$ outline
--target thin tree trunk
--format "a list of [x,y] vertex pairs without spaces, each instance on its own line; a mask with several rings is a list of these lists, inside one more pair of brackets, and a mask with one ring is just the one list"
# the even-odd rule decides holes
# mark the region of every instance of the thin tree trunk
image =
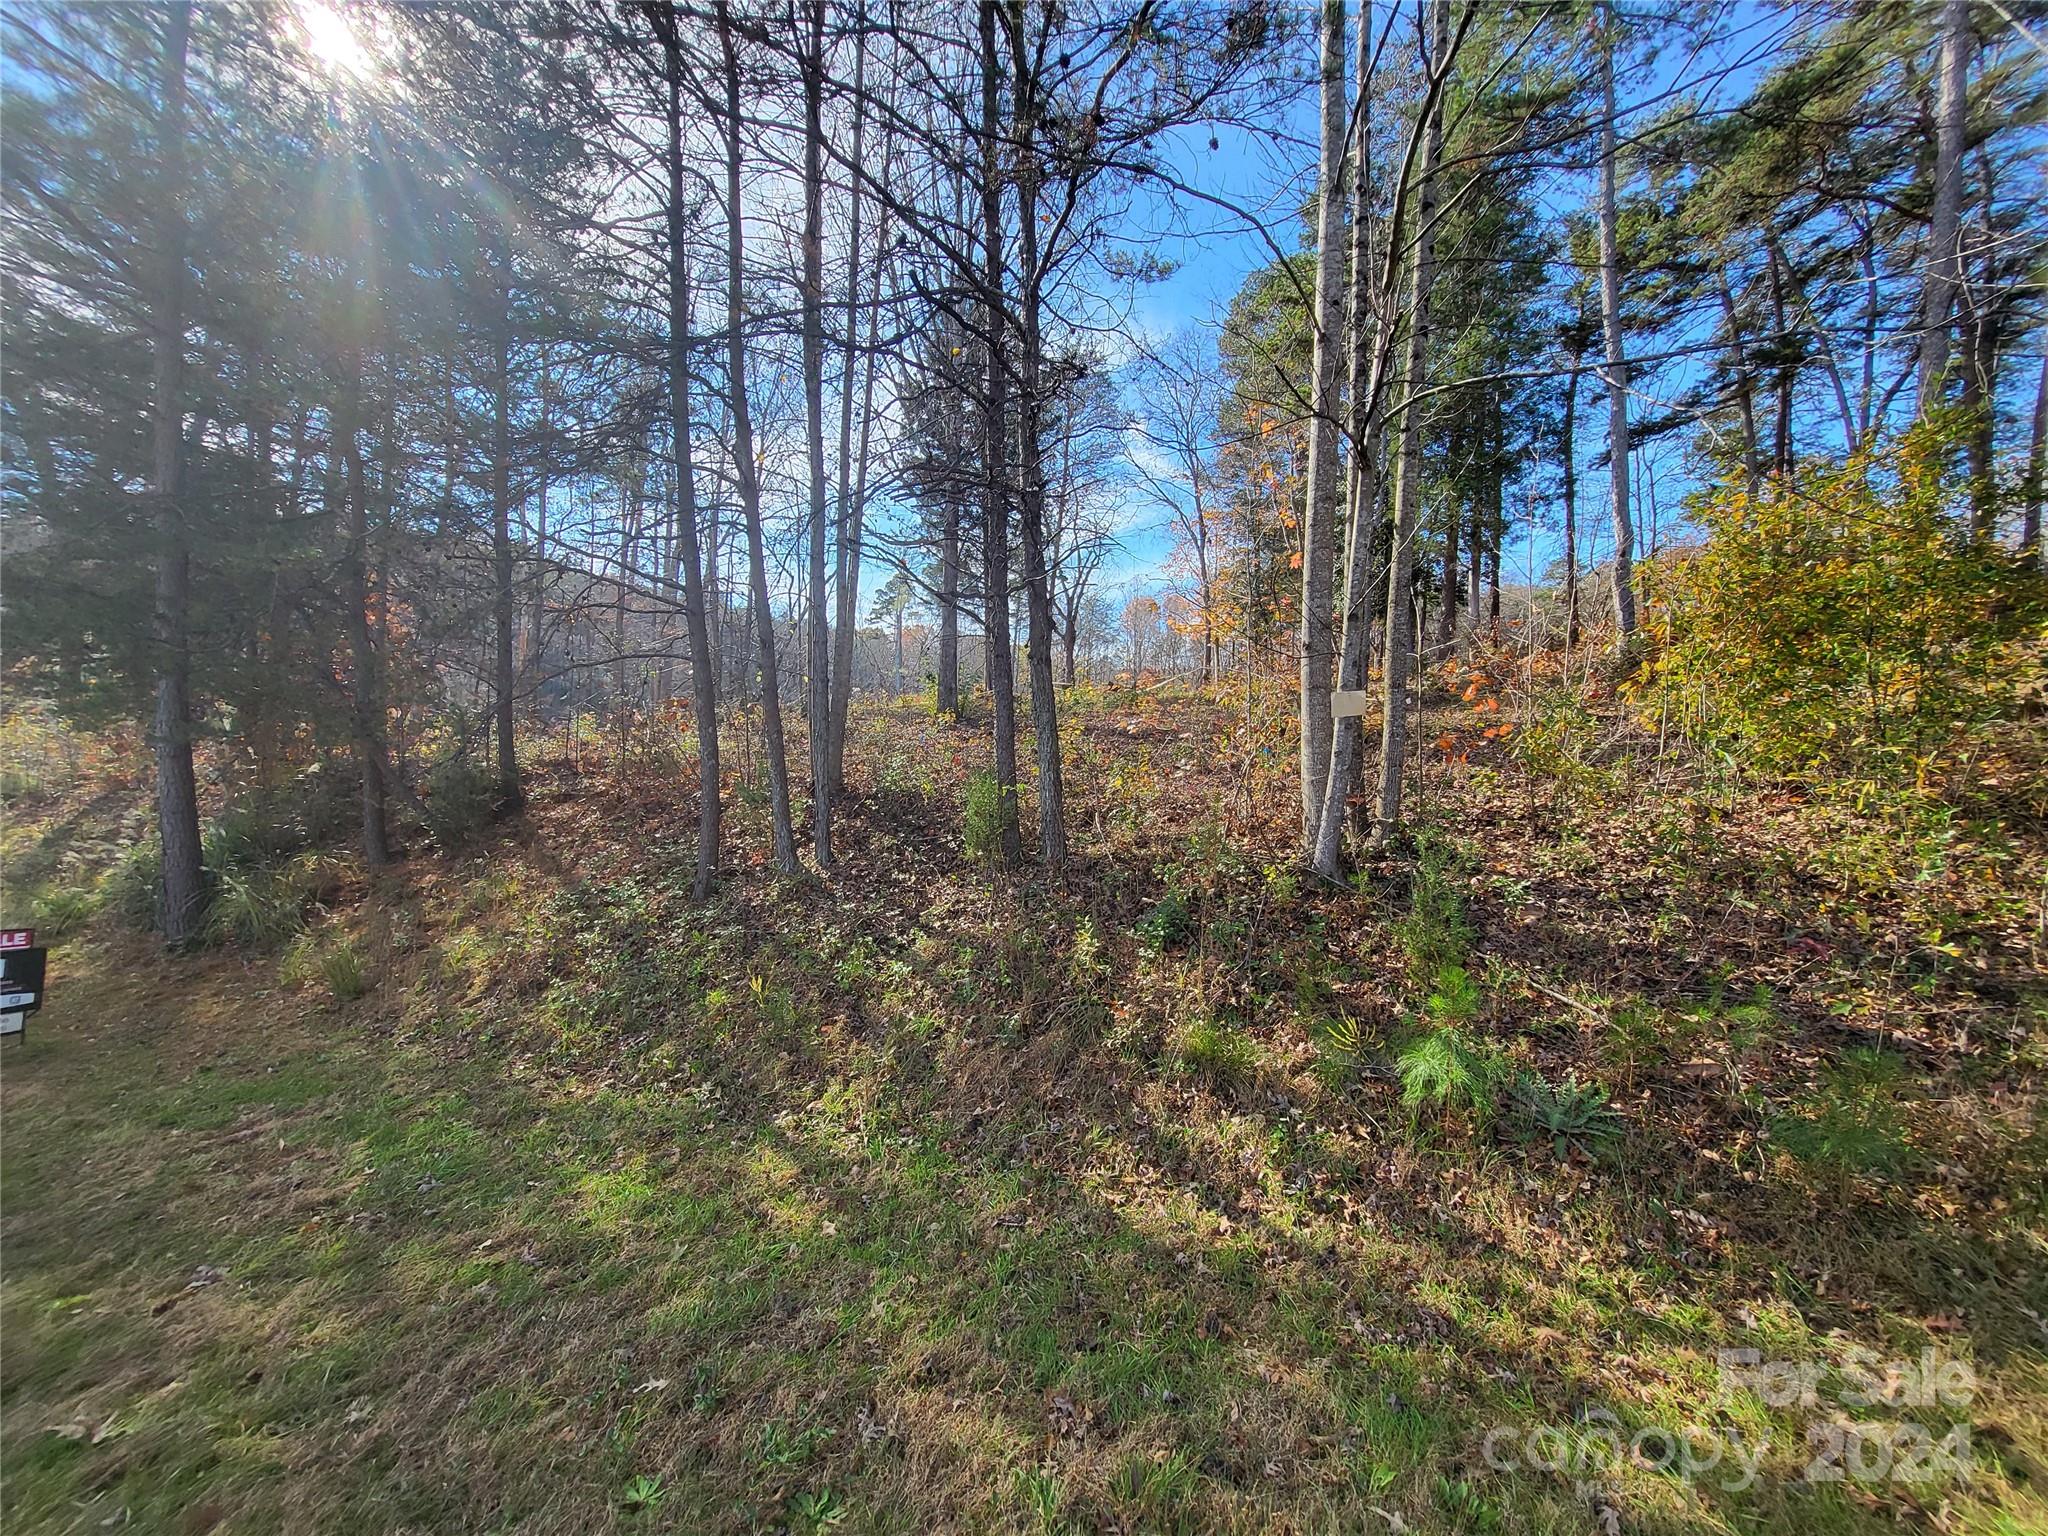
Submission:
[[498,800],[501,811],[514,812],[524,803],[516,752],[514,716],[515,671],[514,650],[514,566],[510,530],[510,390],[509,355],[511,259],[509,243],[501,239],[498,300],[493,337],[492,515],[494,656],[494,707],[496,716]]
[[1637,626],[1633,582],[1633,534],[1629,501],[1629,425],[1619,286],[1618,221],[1616,183],[1617,113],[1613,63],[1619,28],[1613,0],[1606,0],[1599,56],[1603,103],[1599,229],[1602,309],[1610,410],[1610,463],[1611,509],[1614,533],[1613,589],[1618,638],[1624,644]]
[[1308,463],[1302,551],[1302,591],[1299,637],[1299,758],[1302,842],[1305,859],[1314,862],[1330,769],[1332,734],[1334,531],[1340,480],[1338,456],[1339,365],[1344,305],[1343,250],[1344,185],[1347,97],[1344,0],[1324,0],[1320,23],[1320,166]]
[[[1338,686],[1345,691],[1363,690],[1368,682],[1374,615],[1390,601],[1394,531],[1379,512],[1383,475],[1381,456],[1387,376],[1399,338],[1393,324],[1374,321],[1366,346],[1374,282],[1353,269],[1350,348],[1354,435]],[[1378,291],[1389,311],[1406,235],[1407,193],[1419,166],[1421,228],[1416,251],[1432,247],[1435,157],[1440,150],[1441,97],[1454,47],[1444,37],[1448,10],[1431,12],[1429,85],[1405,147]],[[1365,734],[1360,716],[1348,714],[1334,721],[1323,803],[1319,809],[1311,863],[1318,875],[1334,881],[1341,872],[1341,843],[1345,824],[1361,822],[1364,806],[1349,814],[1353,786],[1365,782]],[[1369,99],[1369,39],[1360,36],[1358,72],[1360,93]],[[1371,259],[1371,244],[1354,229],[1353,264]],[[1362,121],[1357,175],[1366,175],[1366,124]],[[1416,315],[1427,332],[1426,304]],[[1353,205],[1363,213],[1363,199]]]
[[[1430,333],[1430,295],[1434,279],[1434,228],[1437,198],[1436,175],[1442,144],[1440,96],[1430,104],[1418,190],[1400,452],[1395,493],[1395,525],[1390,563],[1382,686],[1382,731],[1374,842],[1384,846],[1399,825],[1407,731],[1408,679],[1421,631],[1421,616],[1412,611],[1413,544],[1419,518],[1423,423],[1420,405]],[[1433,72],[1448,70],[1445,45],[1449,0],[1431,0],[1430,55]]]
[[1762,481],[1754,397],[1754,382],[1747,364],[1740,326],[1739,315],[1724,264],[1719,277],[1718,293],[1728,334],[1729,364],[1742,439],[1745,486],[1751,495],[1755,495]]
[[2032,435],[2027,474],[2020,547],[2023,554],[2030,553],[2037,568],[2048,568],[2048,550],[2044,550],[2042,535],[2042,517],[2044,494],[2048,494],[2048,352],[2044,350],[2032,420]]
[[[843,794],[846,724],[853,681],[869,435],[875,368],[875,343],[880,307],[881,253],[886,247],[886,222],[880,227],[871,275],[871,301],[861,416],[860,460],[857,472],[852,463],[855,373],[857,356],[862,199],[859,178],[851,180],[839,447],[835,603],[828,749],[830,785],[834,794]],[[865,84],[866,31],[857,10],[852,161],[859,166],[863,157],[866,103]],[[884,147],[882,180],[888,181],[890,155]]]
[[939,646],[935,707],[939,714],[950,719],[959,715],[960,508],[958,501],[949,491],[943,499],[943,522],[940,545]]
[[[1038,784],[1038,822],[1041,858],[1049,869],[1060,870],[1067,860],[1062,766],[1053,657],[1052,579],[1045,528],[1045,470],[1042,419],[1042,318],[1038,204],[1040,178],[1035,149],[1019,155],[1016,176],[1019,209],[1021,325],[1018,411],[1021,480],[1019,510],[1027,615],[1027,655]],[[1023,62],[1027,55],[1022,9],[1010,12],[1018,137],[1026,145],[1036,144],[1035,84]]]
[[[935,704],[936,713],[950,720],[959,716],[959,637],[961,554],[961,501],[950,484],[942,495],[941,510],[939,618],[940,622]],[[954,226],[964,228],[966,218],[963,181],[955,178]],[[946,418],[956,422],[957,393],[947,401]],[[963,429],[956,435],[964,440],[966,434]]]
[[813,856],[821,870],[832,865],[831,831],[832,797],[830,638],[827,614],[827,492],[824,437],[823,98],[825,0],[806,0],[809,35],[801,56],[805,129],[804,133],[801,310],[803,384],[805,400],[809,484],[806,720],[811,774],[811,824]]
[[1580,623],[1577,563],[1576,496],[1577,487],[1575,430],[1582,350],[1575,344],[1570,350],[1570,368],[1565,382],[1566,392],[1562,421],[1561,446],[1564,581],[1567,649],[1575,649],[1579,643]]
[[791,815],[773,621],[766,572],[760,489],[747,384],[743,275],[744,237],[741,189],[743,123],[740,108],[740,82],[736,38],[728,0],[717,0],[716,19],[723,59],[726,91],[726,147],[727,260],[726,321],[734,468],[747,538],[753,624],[756,632],[775,858],[779,870],[792,875],[798,868]]
[[1934,181],[1921,309],[1917,377],[1917,412],[1923,417],[1939,403],[1948,368],[1951,345],[1951,319],[1960,279],[1960,233],[1967,109],[1967,83],[1971,46],[1969,0],[1944,0],[1941,22]]
[[361,779],[361,831],[364,862],[374,869],[389,863],[381,742],[382,713],[376,651],[371,628],[367,493],[359,436],[360,352],[352,346],[344,356],[341,403],[337,411],[334,449],[344,457],[345,547],[343,581],[347,599],[352,691],[351,726]]
[[1007,350],[1004,343],[1006,294],[1001,178],[1004,144],[998,94],[1003,72],[996,45],[995,7],[985,0],[978,8],[982,103],[981,132],[981,207],[984,256],[981,302],[988,367],[985,407],[984,522],[985,606],[993,722],[993,768],[1003,807],[999,849],[1003,864],[1012,868],[1022,861],[1022,847],[1018,816],[1013,655],[1010,625],[1007,493],[1008,435]]
[[157,556],[153,631],[158,653],[152,743],[155,761],[162,878],[160,919],[166,943],[182,947],[196,938],[205,900],[192,744],[189,612],[191,551],[181,500],[181,477],[186,269],[185,189],[188,50],[192,7],[188,0],[178,0],[167,8],[163,37],[157,141],[162,202],[157,217],[160,270],[151,318],[153,334],[152,479]]
[[[1439,584],[1441,604],[1434,651],[1440,656],[1449,656],[1456,642],[1458,602],[1461,576],[1460,551],[1461,518],[1455,495],[1447,491],[1443,499],[1442,517],[1444,540]],[[1454,464],[1459,457],[1463,434],[1454,427],[1452,457]]]
[[1772,313],[1772,329],[1776,347],[1781,359],[1775,371],[1774,440],[1772,458],[1773,473],[1782,478],[1790,475],[1793,467],[1793,421],[1795,366],[1787,360],[1791,354],[1792,340],[1786,300],[1788,281],[1785,262],[1776,233],[1766,222],[1766,236],[1768,255],[1767,271]]

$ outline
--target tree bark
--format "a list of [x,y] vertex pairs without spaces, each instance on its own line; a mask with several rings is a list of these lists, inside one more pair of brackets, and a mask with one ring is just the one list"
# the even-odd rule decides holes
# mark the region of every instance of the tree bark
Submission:
[[494,659],[494,701],[499,809],[509,814],[524,802],[516,754],[514,699],[516,678],[514,652],[514,566],[510,530],[510,310],[511,258],[509,242],[500,235],[497,310],[494,316],[493,349],[492,516]]
[[[871,277],[872,294],[861,414],[860,458],[857,471],[852,461],[855,375],[857,350],[862,202],[859,178],[851,179],[839,442],[834,621],[828,754],[830,784],[834,795],[844,794],[844,749],[857,635],[857,602],[860,580],[866,475],[875,366],[875,343],[880,307],[881,252],[886,248],[886,223],[879,230]],[[866,106],[865,71],[866,33],[857,12],[852,160],[858,166],[863,156]],[[888,179],[889,155],[884,148],[883,180]]]
[[[1399,826],[1407,729],[1407,684],[1421,625],[1412,605],[1413,545],[1419,517],[1423,423],[1419,399],[1424,382],[1430,326],[1430,295],[1434,279],[1434,229],[1437,198],[1436,173],[1442,146],[1440,94],[1430,102],[1418,191],[1400,447],[1395,494],[1395,524],[1390,562],[1382,685],[1382,730],[1374,842],[1384,846]],[[1431,0],[1430,55],[1433,72],[1449,69],[1444,57],[1449,0]]]
[[205,901],[192,743],[189,612],[191,551],[181,500],[181,480],[186,264],[185,189],[188,50],[192,7],[188,0],[167,7],[163,38],[157,133],[162,202],[157,212],[160,271],[151,317],[153,336],[152,425],[152,494],[157,550],[153,628],[158,656],[152,743],[155,760],[158,826],[161,848],[161,926],[167,944],[181,947],[196,939]]
[[1759,446],[1754,397],[1754,382],[1747,364],[1738,311],[1727,275],[1727,268],[1723,264],[1718,283],[1718,293],[1728,334],[1729,365],[1742,440],[1745,487],[1752,496],[1757,493],[1761,480]]
[[1562,418],[1561,447],[1564,580],[1567,650],[1575,648],[1579,643],[1580,625],[1577,562],[1576,507],[1577,487],[1575,425],[1582,351],[1577,344],[1569,352],[1570,367],[1565,382],[1566,394]]
[[801,302],[802,362],[808,456],[808,591],[806,720],[811,774],[811,828],[814,859],[820,869],[830,869],[832,797],[830,642],[826,578],[827,504],[824,433],[823,126],[824,22],[825,0],[806,0],[808,37],[801,54],[805,130],[804,134]]
[[747,389],[745,325],[743,204],[740,189],[743,150],[739,63],[729,0],[717,0],[716,18],[725,76],[725,172],[727,215],[726,325],[728,348],[728,388],[732,417],[734,468],[747,538],[753,623],[756,632],[775,858],[778,869],[789,875],[798,870],[791,815],[773,620],[766,574],[759,475]]
[[2030,554],[2037,568],[2048,568],[2048,550],[2044,550],[2042,534],[2042,517],[2044,494],[2048,494],[2048,352],[2044,350],[2032,420],[2032,437],[2028,464],[2020,547],[2023,554]]
[[1611,513],[1614,531],[1613,590],[1618,639],[1625,643],[1637,625],[1633,581],[1633,533],[1629,502],[1629,466],[1630,436],[1619,288],[1618,219],[1616,184],[1617,114],[1613,58],[1619,28],[1613,0],[1606,0],[1599,54],[1603,104],[1599,230],[1602,308],[1609,396]]
[[985,594],[989,678],[993,719],[993,769],[1004,809],[999,844],[1002,863],[1011,868],[1021,862],[1022,847],[1018,816],[1013,659],[1009,605],[1008,512],[1007,481],[1009,421],[1005,335],[1007,321],[1001,178],[1003,137],[998,94],[1003,68],[997,51],[994,0],[981,0],[978,9],[981,83],[981,213],[984,253],[981,305],[988,370],[985,398],[985,479],[983,491]]
[[689,360],[690,280],[684,213],[687,169],[682,146],[682,69],[680,19],[672,3],[663,26],[667,73],[666,226],[668,249],[668,365],[676,504],[675,561],[680,565],[691,666],[692,698],[699,759],[699,805],[697,862],[693,883],[693,900],[707,900],[715,879],[719,851],[721,775],[717,715],[717,683],[708,624],[706,584],[702,572],[691,417]]
[[1051,581],[1045,525],[1045,471],[1042,414],[1042,315],[1038,204],[1040,177],[1036,146],[1036,81],[1023,61],[1027,59],[1022,8],[1010,11],[1015,94],[1016,134],[1023,148],[1017,159],[1016,181],[1019,211],[1021,324],[1018,399],[1020,470],[1019,516],[1027,614],[1027,655],[1037,774],[1040,855],[1048,869],[1062,869],[1068,859],[1056,687],[1052,657],[1053,629]]
[[1967,112],[1967,81],[1971,47],[1969,0],[1945,0],[1941,20],[1935,166],[1925,276],[1923,282],[1917,376],[1917,413],[1923,418],[1939,403],[1947,374],[1951,347],[1951,320],[1960,278],[1960,233]]
[[344,456],[345,555],[342,567],[351,658],[351,729],[361,777],[361,835],[364,863],[375,870],[389,862],[381,740],[382,710],[376,648],[371,630],[367,491],[360,443],[359,404],[362,365],[360,351],[351,345],[342,358],[343,376],[332,450]]
[[1302,553],[1302,592],[1299,637],[1300,784],[1302,841],[1305,860],[1314,862],[1329,774],[1332,733],[1331,700],[1333,649],[1334,528],[1339,487],[1339,362],[1343,316],[1343,194],[1347,108],[1344,0],[1324,0],[1320,23],[1320,169],[1308,462]]

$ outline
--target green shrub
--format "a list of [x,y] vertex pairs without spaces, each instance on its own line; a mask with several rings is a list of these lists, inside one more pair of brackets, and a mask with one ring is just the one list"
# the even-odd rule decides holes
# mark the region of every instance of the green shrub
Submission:
[[1435,980],[1446,968],[1463,964],[1471,938],[1460,888],[1463,865],[1452,842],[1438,834],[1424,834],[1418,838],[1416,861],[1410,877],[1410,910],[1394,927],[1394,933],[1408,959],[1411,979],[1418,985]]
[[206,829],[202,847],[202,864],[216,876],[282,862],[305,846],[308,838],[286,794],[271,794],[231,808]]
[[1438,972],[1434,988],[1425,1005],[1429,1018],[1439,1025],[1454,1025],[1468,1023],[1476,1017],[1483,1003],[1480,988],[1462,965],[1450,964]]
[[369,979],[363,958],[353,939],[346,934],[338,934],[328,940],[315,933],[302,933],[289,946],[280,965],[279,980],[286,986],[302,988],[318,984],[324,985],[336,1003],[352,1001],[369,991]]
[[320,959],[320,973],[335,1001],[346,1002],[360,997],[368,990],[369,982],[363,960],[352,939],[344,937],[325,950]]
[[1506,1062],[1498,1049],[1452,1025],[1426,1027],[1398,1051],[1394,1068],[1402,1086],[1402,1103],[1416,1116],[1425,1108],[1469,1113],[1479,1125],[1490,1121],[1507,1074]]
[[1895,1175],[1911,1162],[1911,1150],[1905,1138],[1896,1092],[1903,1077],[1903,1064],[1895,1054],[1872,1048],[1857,1048],[1824,1076],[1822,1086],[1793,1111],[1771,1120],[1771,1138],[1800,1161],[1845,1175]]
[[251,949],[270,949],[295,935],[303,925],[302,896],[288,878],[260,869],[244,873],[229,869],[218,874],[207,916],[208,936],[216,943],[233,942]]
[[436,766],[427,777],[425,801],[427,829],[437,845],[445,851],[459,850],[474,841],[489,825],[497,810],[498,784],[493,774],[482,764],[466,757],[453,757]]
[[1195,921],[1186,896],[1177,889],[1170,889],[1149,908],[1135,927],[1142,947],[1150,954],[1158,954],[1187,942],[1195,932]]
[[350,756],[326,758],[297,775],[288,792],[294,818],[301,833],[303,846],[323,846],[352,838],[360,828],[361,792],[360,770]]
[[964,838],[966,850],[971,857],[992,862],[1001,859],[1005,834],[1016,824],[1017,812],[1014,791],[1006,791],[993,772],[984,770],[971,775],[966,784],[964,819]]
[[1203,1018],[1188,1025],[1182,1034],[1178,1046],[1179,1061],[1187,1070],[1219,1087],[1227,1087],[1243,1081],[1251,1075],[1256,1062],[1256,1049],[1249,1037],[1227,1024]]
[[1606,1151],[1621,1134],[1621,1119],[1609,1105],[1607,1089],[1597,1084],[1581,1084],[1575,1075],[1568,1075],[1562,1084],[1554,1084],[1535,1072],[1518,1073],[1512,1092],[1513,1105],[1526,1134],[1550,1140],[1554,1154],[1561,1160],[1574,1150],[1591,1159]]
[[98,891],[84,887],[59,887],[45,892],[36,899],[31,908],[33,923],[41,940],[51,942],[59,940],[83,926],[100,908],[102,897]]
[[153,840],[136,844],[123,853],[101,881],[102,906],[124,924],[137,930],[149,930],[157,925],[162,875],[160,848]]
[[1945,412],[1889,442],[1876,443],[1838,467],[1765,481],[1753,491],[1736,481],[1693,499],[1688,511],[1708,537],[1698,548],[1638,567],[1651,592],[1645,627],[1659,644],[1646,682],[1668,718],[1702,739],[1726,742],[1767,769],[1840,771],[1853,766],[1884,779],[1913,783],[1933,758],[1972,726],[2018,717],[2041,666],[2041,622],[2048,586],[1994,540],[1960,536],[1971,517],[1968,480],[1951,472],[1968,418]]

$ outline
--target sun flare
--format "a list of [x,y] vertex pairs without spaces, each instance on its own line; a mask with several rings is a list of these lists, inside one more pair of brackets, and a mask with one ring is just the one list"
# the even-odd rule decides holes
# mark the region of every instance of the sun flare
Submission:
[[356,79],[366,78],[374,73],[374,58],[351,25],[343,10],[323,0],[301,0],[296,8],[297,40],[312,61],[329,73]]

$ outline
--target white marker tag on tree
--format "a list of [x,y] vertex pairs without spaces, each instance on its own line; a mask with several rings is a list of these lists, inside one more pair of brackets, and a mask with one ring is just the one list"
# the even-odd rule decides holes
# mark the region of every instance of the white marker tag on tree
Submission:
[[1365,716],[1371,712],[1372,700],[1370,690],[1333,690],[1331,697],[1331,714],[1333,719]]

